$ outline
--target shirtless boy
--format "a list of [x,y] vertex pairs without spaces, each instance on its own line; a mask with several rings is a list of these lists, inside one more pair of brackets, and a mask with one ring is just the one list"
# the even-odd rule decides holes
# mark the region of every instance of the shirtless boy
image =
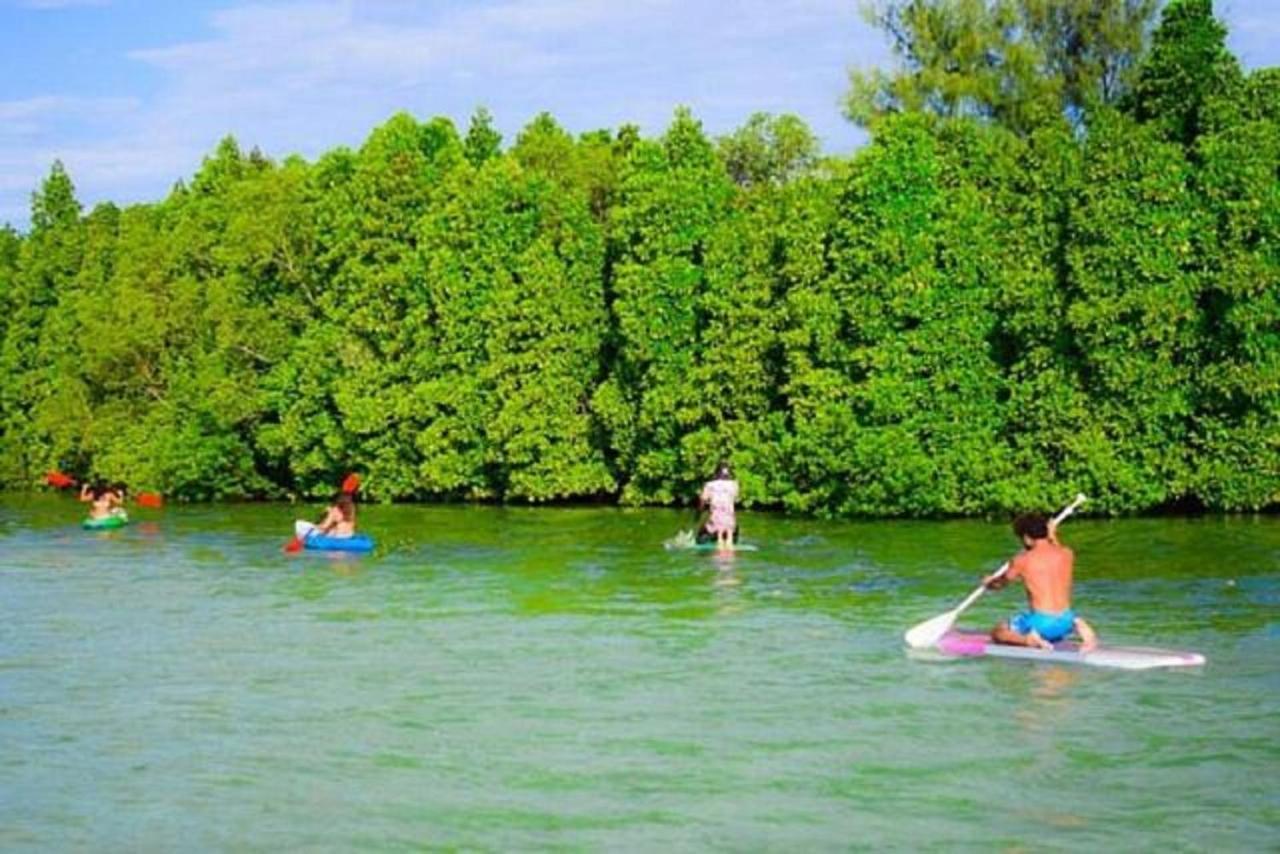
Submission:
[[1081,650],[1088,652],[1096,647],[1098,638],[1088,623],[1075,615],[1071,607],[1074,559],[1074,553],[1058,541],[1055,527],[1040,514],[1025,514],[1014,520],[1014,533],[1023,542],[1024,550],[1010,560],[1008,571],[1002,576],[990,575],[982,581],[988,589],[999,590],[1011,581],[1021,581],[1026,588],[1029,609],[998,625],[992,630],[992,639],[999,643],[1051,649],[1053,644],[1075,631],[1081,638]]

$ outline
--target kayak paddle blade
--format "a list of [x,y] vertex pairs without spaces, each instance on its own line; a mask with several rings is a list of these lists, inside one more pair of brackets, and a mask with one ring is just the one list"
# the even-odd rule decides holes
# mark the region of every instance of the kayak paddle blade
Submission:
[[360,479],[359,475],[355,473],[351,473],[343,481],[341,487],[342,492],[349,495],[354,495],[358,490],[360,486]]
[[164,505],[162,496],[156,493],[148,492],[143,492],[138,494],[136,502],[140,507],[155,508],[160,508]]
[[904,634],[904,639],[907,645],[914,649],[922,649],[934,647],[951,628],[959,614],[954,610],[934,617],[913,627]]
[[300,552],[303,547],[303,543],[302,539],[298,537],[294,537],[285,545],[284,550],[285,553],[292,554]]
[[46,483],[51,486],[59,489],[69,487],[75,485],[75,480],[69,476],[59,471],[49,471],[46,476]]

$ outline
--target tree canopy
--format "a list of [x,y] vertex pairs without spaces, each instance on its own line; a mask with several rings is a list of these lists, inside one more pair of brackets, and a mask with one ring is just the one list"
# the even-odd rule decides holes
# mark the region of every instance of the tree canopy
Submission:
[[821,158],[813,133],[796,116],[759,114],[717,140],[684,108],[654,137],[632,126],[573,134],[547,113],[534,117],[506,148],[488,112],[479,109],[463,134],[448,119],[393,115],[356,148],[276,161],[225,138],[192,176],[155,203],[82,208],[69,173],[57,162],[34,194],[28,231],[0,228],[0,483],[30,488],[53,468],[191,499],[322,495],[355,468],[371,498],[684,503],[720,458],[733,460],[747,504],[829,515],[929,516],[1045,507],[1080,489],[1111,513],[1194,507],[1236,511],[1280,506],[1280,69],[1241,70],[1207,0],[1170,2],[1155,30],[1147,1],[915,0],[874,6],[905,64],[889,73],[857,78],[850,110],[872,126],[871,142],[848,158]]

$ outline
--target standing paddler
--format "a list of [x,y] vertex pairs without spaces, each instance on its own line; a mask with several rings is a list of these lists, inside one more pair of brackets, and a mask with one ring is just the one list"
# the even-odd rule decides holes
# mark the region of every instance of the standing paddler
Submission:
[[714,539],[719,549],[731,549],[737,538],[736,503],[739,497],[739,486],[727,461],[721,459],[711,479],[704,484],[698,499],[698,509],[709,511],[707,520],[700,526],[697,536],[697,543],[708,542]]

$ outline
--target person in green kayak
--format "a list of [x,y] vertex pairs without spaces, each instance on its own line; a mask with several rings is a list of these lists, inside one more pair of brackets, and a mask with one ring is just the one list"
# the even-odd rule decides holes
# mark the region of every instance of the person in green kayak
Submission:
[[1013,523],[1014,532],[1024,546],[1024,550],[1010,559],[1007,573],[985,577],[983,583],[988,589],[999,590],[1012,581],[1021,581],[1026,589],[1029,609],[998,625],[992,630],[992,639],[998,643],[1052,649],[1053,644],[1075,632],[1081,637],[1081,651],[1090,651],[1097,646],[1097,637],[1089,623],[1074,614],[1071,604],[1074,563],[1074,553],[1058,541],[1056,527],[1040,513],[1020,515]]
[[739,486],[727,461],[721,460],[713,476],[704,486],[698,500],[699,510],[709,510],[709,515],[698,531],[697,539],[699,543],[715,540],[720,549],[730,548],[737,539],[737,529],[735,506],[739,496]]
[[91,484],[82,484],[79,500],[90,504],[89,519],[103,519],[123,513],[123,499],[119,492],[101,483]]

